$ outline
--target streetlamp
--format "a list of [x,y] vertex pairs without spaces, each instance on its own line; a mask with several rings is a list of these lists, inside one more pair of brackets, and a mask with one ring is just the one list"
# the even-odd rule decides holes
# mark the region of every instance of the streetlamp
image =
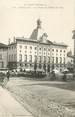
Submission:
[[73,70],[74,73],[73,76],[75,79],[75,30],[71,31],[73,32],[73,37],[72,37],[74,40],[74,64],[73,68],[74,72]]

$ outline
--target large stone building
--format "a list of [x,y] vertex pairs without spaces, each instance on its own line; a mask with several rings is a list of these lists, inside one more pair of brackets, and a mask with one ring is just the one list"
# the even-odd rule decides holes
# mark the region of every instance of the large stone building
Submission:
[[37,26],[33,31],[30,37],[30,38],[19,37],[15,37],[13,42],[8,45],[8,66],[11,68],[23,68],[23,69],[28,67],[29,68],[34,68],[36,67],[40,69],[44,69],[44,70],[49,72],[52,69],[56,68],[61,70],[62,68],[66,67],[67,50],[67,45],[66,45],[62,43],[59,44],[59,43],[49,41],[47,33],[45,32],[44,31],[41,26],[41,21],[39,20],[37,20]]
[[7,68],[8,61],[7,60],[7,54],[8,46],[2,43],[0,43],[0,68]]

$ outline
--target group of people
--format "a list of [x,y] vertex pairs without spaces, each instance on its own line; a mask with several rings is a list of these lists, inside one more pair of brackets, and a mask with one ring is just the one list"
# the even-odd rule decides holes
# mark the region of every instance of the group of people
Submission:
[[[55,72],[53,70],[50,75],[50,79],[52,80],[56,80],[57,77],[56,76]],[[63,75],[62,80],[65,81],[66,81],[67,75],[66,77],[66,72],[64,72]]]

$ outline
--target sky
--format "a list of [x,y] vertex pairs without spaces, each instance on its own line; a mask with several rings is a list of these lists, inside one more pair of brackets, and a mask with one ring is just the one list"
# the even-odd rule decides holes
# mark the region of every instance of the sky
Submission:
[[36,27],[36,22],[39,17],[42,22],[42,27],[44,30],[48,35],[48,39],[51,41],[60,42],[64,42],[66,44],[73,50],[73,46],[72,31],[73,30],[75,29],[75,17],[74,13],[75,9],[75,0],[0,0],[0,42],[6,43],[6,44],[8,43],[8,39],[11,38],[11,41],[14,36],[17,37],[24,37],[22,36],[29,38],[34,28],[35,29]]

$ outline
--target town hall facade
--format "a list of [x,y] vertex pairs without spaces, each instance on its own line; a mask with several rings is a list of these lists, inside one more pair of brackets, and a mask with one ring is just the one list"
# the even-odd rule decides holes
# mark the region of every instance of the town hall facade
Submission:
[[38,19],[37,22],[37,26],[33,31],[29,38],[21,37],[14,37],[14,40],[11,44],[9,41],[8,50],[8,67],[11,68],[23,68],[21,69],[30,68],[35,68],[36,65],[37,69],[41,69],[49,72],[50,70],[55,68],[61,70],[61,69],[66,67],[67,50],[67,45],[66,45],[62,43],[51,42],[49,38],[48,40],[48,36],[47,34],[42,28],[40,19]]

